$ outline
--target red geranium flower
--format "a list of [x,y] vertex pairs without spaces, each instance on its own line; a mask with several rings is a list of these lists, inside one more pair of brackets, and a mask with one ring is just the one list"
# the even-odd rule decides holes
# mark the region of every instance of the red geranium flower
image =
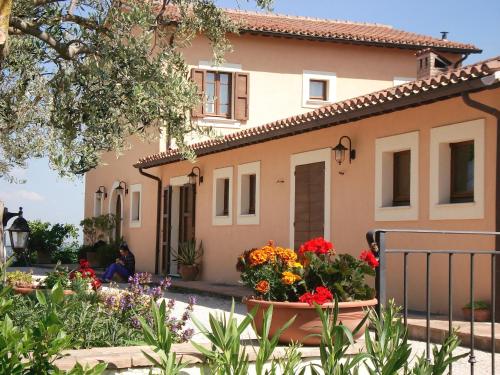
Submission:
[[359,257],[359,259],[365,262],[373,269],[374,269],[379,266],[379,262],[370,250],[366,250],[362,251]]
[[323,237],[319,237],[310,240],[301,245],[299,249],[299,254],[303,254],[306,252],[312,252],[318,254],[326,254],[331,252],[335,254],[335,251],[332,242],[326,241]]
[[311,293],[312,292],[307,292],[299,297],[299,301],[302,302],[307,303],[312,306],[315,303],[319,305],[323,305],[324,303],[333,301],[333,295],[326,287],[320,286],[315,288],[315,292]]

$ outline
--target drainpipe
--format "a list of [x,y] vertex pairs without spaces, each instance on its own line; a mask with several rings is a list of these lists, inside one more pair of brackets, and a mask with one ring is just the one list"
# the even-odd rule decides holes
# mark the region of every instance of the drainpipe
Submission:
[[143,171],[143,168],[139,168],[139,173],[144,176],[152,179],[157,181],[157,206],[156,229],[156,238],[155,261],[155,274],[158,274],[159,268],[160,244],[160,234],[161,212],[161,205],[162,183],[161,178],[148,173]]
[[[470,98],[469,93],[462,93],[462,98],[465,104],[473,108],[491,115],[495,117],[497,123],[496,130],[497,128],[496,147],[497,147],[496,154],[496,168],[495,211],[495,231],[500,233],[500,110],[477,101]],[[500,314],[495,314],[495,310],[500,312],[500,296],[497,289],[492,280],[492,288],[495,288],[495,306],[492,306],[492,315],[497,322],[500,321]],[[500,80],[500,72],[496,72],[493,76],[484,77],[483,82],[486,85],[490,85]],[[499,257],[495,257],[497,282],[498,284],[500,261]],[[495,247],[496,251],[500,251],[500,236],[495,236]]]
[[454,69],[458,68],[461,63],[466,59],[468,58],[469,54],[463,54],[465,55],[453,64],[453,69]]

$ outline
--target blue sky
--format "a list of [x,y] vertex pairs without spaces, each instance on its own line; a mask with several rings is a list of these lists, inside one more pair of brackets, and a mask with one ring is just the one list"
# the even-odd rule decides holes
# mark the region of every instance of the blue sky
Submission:
[[[313,17],[386,24],[405,30],[440,37],[440,31],[448,31],[450,40],[472,43],[484,50],[482,54],[469,57],[465,63],[470,63],[500,54],[500,23],[498,19],[500,15],[500,0],[482,0],[477,3],[466,2],[462,0],[451,1],[447,0],[436,1],[422,0],[417,1],[391,0],[359,0],[354,2],[348,1],[320,0],[276,0],[274,6],[274,11],[280,13]],[[78,224],[83,215],[83,200],[84,194],[83,179],[77,177],[73,180],[61,179],[49,169],[47,161],[42,159],[30,162],[27,170],[15,170],[16,176],[26,179],[26,183],[21,185],[11,184],[0,180],[0,198],[12,212],[22,205],[27,219],[40,219],[52,222],[64,222]],[[236,0],[220,0],[216,2],[221,6],[233,8],[237,7]],[[240,0],[239,5],[242,9],[254,10],[255,7],[251,1]]]

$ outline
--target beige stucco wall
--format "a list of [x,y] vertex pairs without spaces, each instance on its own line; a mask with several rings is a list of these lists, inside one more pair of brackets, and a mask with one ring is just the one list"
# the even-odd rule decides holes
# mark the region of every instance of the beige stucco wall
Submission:
[[[416,228],[462,230],[484,230],[493,231],[495,227],[495,190],[496,124],[493,118],[464,105],[460,97],[446,101],[375,117],[343,125],[199,158],[196,163],[201,169],[205,180],[197,191],[196,237],[205,244],[202,279],[214,282],[236,283],[239,278],[234,266],[236,258],[242,251],[261,245],[272,238],[280,245],[289,245],[290,179],[290,158],[292,154],[335,146],[340,136],[349,135],[358,154],[351,165],[336,166],[332,158],[331,191],[331,237],[338,251],[359,254],[360,250],[366,248],[365,235],[366,231],[373,228]],[[479,118],[485,118],[485,209],[484,218],[479,220],[429,220],[429,137],[431,128]],[[374,159],[376,138],[408,132],[416,130],[420,131],[419,182],[419,220],[403,222],[374,222]],[[236,169],[237,165],[258,160],[261,162],[260,225],[236,225],[236,214],[233,208],[233,226],[212,226],[212,175],[215,168],[234,166],[233,189],[233,207],[236,207]],[[401,246],[422,249],[434,248],[463,249],[494,249],[494,240],[486,238],[426,236],[398,238],[394,235],[388,242],[390,247]],[[432,305],[434,311],[445,312],[447,304],[447,259],[435,256],[432,261],[431,271],[433,288]],[[425,257],[412,255],[410,262],[410,308],[422,310],[425,299],[424,273]],[[455,305],[457,309],[467,301],[469,275],[467,258],[455,256]],[[476,256],[477,273],[476,286],[477,297],[489,300],[489,262],[485,256]],[[165,184],[173,177],[188,174],[192,166],[189,162],[181,162],[153,169],[154,173],[160,173]],[[392,257],[389,266],[389,293],[400,298],[401,294],[396,285],[401,285],[401,258]],[[475,93],[474,98],[491,105],[500,102],[500,89],[493,92]]]

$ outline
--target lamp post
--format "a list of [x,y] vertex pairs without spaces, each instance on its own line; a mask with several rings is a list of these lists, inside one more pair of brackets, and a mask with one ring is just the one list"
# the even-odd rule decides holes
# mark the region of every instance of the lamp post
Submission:
[[[18,216],[17,217],[12,224],[11,227],[6,230],[8,232],[11,246],[14,252],[23,256],[28,266],[30,263],[26,253],[28,242],[29,235],[30,231],[28,223],[23,216],[23,211],[21,206],[18,213],[9,212],[7,208],[4,208],[3,212],[2,223],[2,227],[6,227],[9,220],[14,217]],[[4,268],[6,264],[7,255],[4,251],[4,246],[1,247],[2,255],[2,264]]]

